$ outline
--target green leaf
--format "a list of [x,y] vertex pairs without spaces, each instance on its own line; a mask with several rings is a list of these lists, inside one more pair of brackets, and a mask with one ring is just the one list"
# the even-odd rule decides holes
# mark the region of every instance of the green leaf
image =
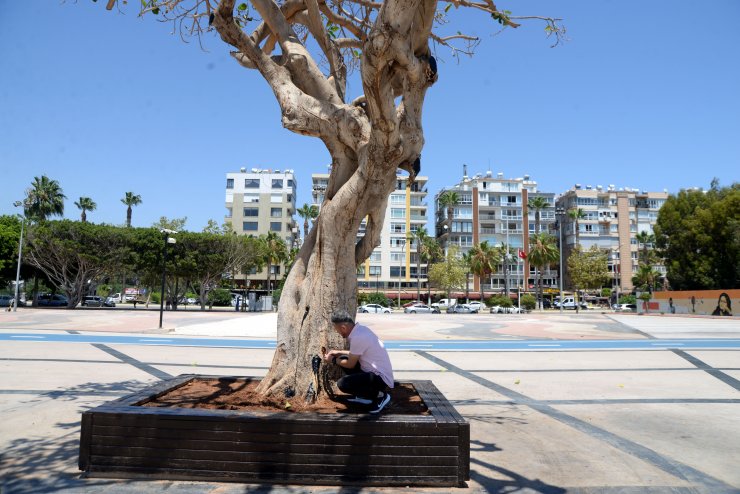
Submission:
[[247,7],[246,3],[242,3],[238,5],[237,10],[241,12],[245,11],[247,8]]
[[445,7],[444,12],[448,12],[450,9],[452,5],[453,4],[449,4]]
[[158,7],[153,9],[152,8],[152,13],[156,15],[157,15],[161,12],[160,11]]

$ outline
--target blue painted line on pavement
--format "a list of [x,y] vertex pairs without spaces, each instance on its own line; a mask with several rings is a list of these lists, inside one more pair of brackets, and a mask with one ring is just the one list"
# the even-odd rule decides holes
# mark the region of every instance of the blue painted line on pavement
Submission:
[[[740,349],[740,339],[719,339],[646,340],[426,340],[386,341],[385,345],[388,350],[485,351],[500,351],[531,350],[550,351],[577,350],[651,350],[677,348],[686,349]],[[37,334],[21,333],[0,333],[0,341],[55,342],[100,344],[120,344],[201,347],[272,349],[276,346],[276,340],[239,338],[203,338],[173,337],[163,338],[122,335],[95,335],[60,333]]]

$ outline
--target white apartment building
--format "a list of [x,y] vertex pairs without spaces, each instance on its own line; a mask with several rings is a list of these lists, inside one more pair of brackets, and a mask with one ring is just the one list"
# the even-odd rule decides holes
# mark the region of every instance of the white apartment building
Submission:
[[[652,234],[660,209],[668,198],[668,192],[649,192],[631,188],[616,188],[613,184],[606,187],[577,184],[557,199],[557,208],[565,212],[577,208],[582,208],[586,217],[578,221],[578,242],[585,251],[595,245],[609,253],[609,268],[613,275],[614,281],[613,286],[621,292],[631,291],[633,287],[632,278],[638,266],[639,247],[636,235],[642,231]],[[565,216],[563,220],[563,232],[564,258],[567,259],[576,244],[575,221]],[[566,265],[564,265],[566,285],[570,285]],[[655,269],[665,274],[664,266],[656,264]]]
[[[227,209],[225,221],[231,224],[233,229],[237,234],[259,236],[275,231],[285,241],[288,248],[296,246],[299,238],[299,230],[293,216],[296,209],[296,196],[297,184],[293,170],[266,169],[256,168],[249,169],[241,168],[239,172],[226,174],[225,204]],[[259,272],[235,274],[235,281],[240,288],[244,287],[245,279],[249,281],[249,289],[262,290],[267,289],[268,267]],[[272,266],[271,279],[274,271],[279,281],[285,273],[285,265]]]
[[[427,177],[417,176],[413,183],[409,183],[407,175],[398,175],[395,190],[390,194],[384,219],[380,242],[371,255],[358,269],[358,288],[362,291],[384,291],[389,298],[396,298],[401,291],[401,299],[416,298],[417,280],[422,293],[426,293],[427,283],[427,267],[425,263],[420,263],[420,269],[417,273],[417,247],[414,242],[407,241],[408,234],[427,224]],[[312,194],[313,204],[320,208],[323,201],[330,174],[312,174]],[[363,221],[357,236],[364,235],[365,222]]]
[[[461,254],[468,252],[474,245],[487,241],[490,246],[508,247],[509,257],[489,279],[480,280],[476,275],[471,278],[469,298],[478,298],[482,282],[484,292],[501,293],[514,293],[518,290],[532,289],[538,276],[537,270],[517,254],[528,251],[530,233],[535,233],[535,211],[525,208],[530,199],[536,196],[544,198],[551,207],[540,211],[540,231],[548,232],[555,221],[555,194],[538,190],[536,182],[526,175],[520,178],[505,178],[502,172],[494,177],[491,171],[469,177],[465,167],[464,176],[458,184],[440,190],[435,196],[435,233],[445,252],[452,245],[456,246]],[[454,206],[451,219],[447,217],[447,207],[440,206],[440,197],[448,191],[456,192],[460,200]],[[558,269],[548,269],[543,272],[543,287],[558,287]]]

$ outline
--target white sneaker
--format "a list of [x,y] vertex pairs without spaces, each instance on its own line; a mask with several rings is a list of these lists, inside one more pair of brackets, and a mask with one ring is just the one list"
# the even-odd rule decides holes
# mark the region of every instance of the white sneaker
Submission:
[[353,398],[348,398],[346,401],[353,403],[365,405],[369,405],[373,403],[373,400],[359,397],[351,397]]
[[368,412],[372,414],[377,414],[381,412],[385,406],[389,403],[391,399],[390,394],[384,392],[382,397],[378,399],[376,407]]

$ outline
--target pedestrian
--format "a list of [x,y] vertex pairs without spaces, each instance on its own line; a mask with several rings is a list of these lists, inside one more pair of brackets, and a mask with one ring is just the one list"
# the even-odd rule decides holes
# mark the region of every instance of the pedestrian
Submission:
[[389,390],[394,387],[394,380],[392,367],[388,353],[383,343],[374,332],[367,327],[356,323],[346,310],[336,310],[330,318],[336,332],[348,341],[349,350],[330,350],[324,356],[325,361],[340,366],[346,375],[338,380],[337,385],[342,392],[352,395],[349,402],[370,406],[370,413],[375,414],[379,413],[387,406],[391,399]]

